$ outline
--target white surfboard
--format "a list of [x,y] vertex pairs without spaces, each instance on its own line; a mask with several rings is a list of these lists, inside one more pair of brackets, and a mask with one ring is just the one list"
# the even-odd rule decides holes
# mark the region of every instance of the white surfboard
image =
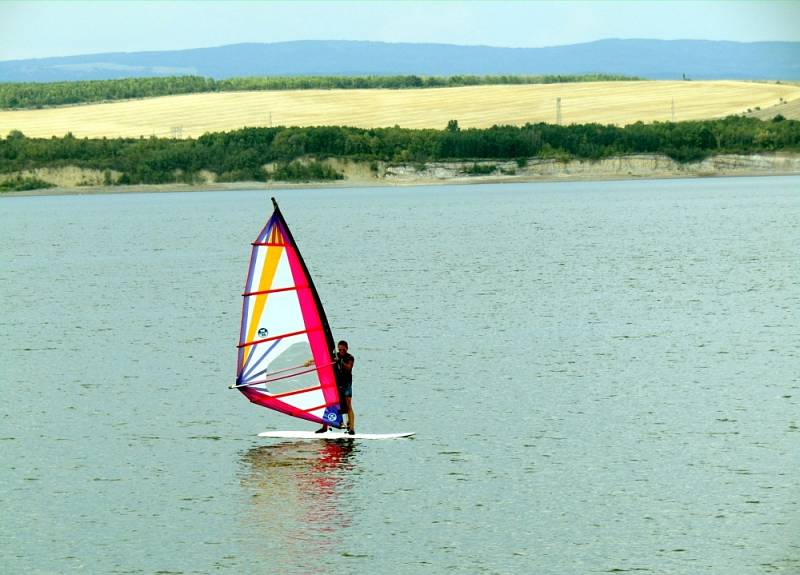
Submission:
[[378,440],[403,438],[413,436],[415,432],[375,434],[358,433],[351,435],[341,431],[329,429],[326,433],[316,433],[312,431],[266,431],[258,434],[259,437],[293,439],[314,439],[335,440],[358,439]]

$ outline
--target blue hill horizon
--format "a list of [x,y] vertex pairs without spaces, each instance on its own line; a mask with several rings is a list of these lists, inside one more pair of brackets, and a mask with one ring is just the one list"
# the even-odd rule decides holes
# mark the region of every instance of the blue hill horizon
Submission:
[[562,75],[605,74],[636,76],[649,79],[746,80],[800,80],[800,42],[742,42],[690,40],[606,39],[587,43],[541,48],[510,48],[440,44],[389,43],[365,41],[298,41],[263,44],[249,43],[183,50],[98,54],[18,60],[0,61],[0,82],[44,82],[191,75],[221,79],[246,76],[345,76],[410,75],[433,76],[474,75]]

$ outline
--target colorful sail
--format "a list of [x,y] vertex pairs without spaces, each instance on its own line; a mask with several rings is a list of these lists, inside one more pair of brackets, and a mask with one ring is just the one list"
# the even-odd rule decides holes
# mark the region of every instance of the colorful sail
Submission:
[[[319,297],[298,248],[274,199],[274,212],[254,242],[245,287],[239,343],[236,387],[253,403],[296,417],[336,427],[342,427],[340,405],[333,367],[334,341]],[[309,359],[313,359],[313,365],[305,366]]]

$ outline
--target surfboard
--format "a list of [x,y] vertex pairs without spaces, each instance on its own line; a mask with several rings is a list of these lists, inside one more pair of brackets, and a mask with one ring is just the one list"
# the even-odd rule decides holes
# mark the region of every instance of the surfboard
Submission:
[[312,431],[266,431],[258,434],[258,437],[292,439],[341,440],[354,439],[377,440],[393,439],[404,438],[413,436],[415,432],[392,433],[380,434],[357,433],[352,436],[341,431],[328,430],[326,433],[316,433]]

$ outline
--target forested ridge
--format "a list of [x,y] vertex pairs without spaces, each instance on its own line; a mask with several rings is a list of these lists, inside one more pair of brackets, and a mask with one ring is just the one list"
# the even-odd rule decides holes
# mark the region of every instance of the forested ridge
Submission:
[[42,83],[0,83],[0,108],[11,109],[32,109],[53,106],[71,105],[172,95],[214,92],[323,89],[404,89],[515,84],[542,84],[580,82],[621,81],[639,80],[639,78],[616,75],[592,74],[594,75],[492,76],[461,75],[444,77],[428,77],[412,75],[394,76],[345,76],[244,77],[219,80],[197,76],[184,76]]
[[[365,129],[346,127],[294,127],[248,128],[229,132],[209,133],[195,139],[141,138],[109,139],[81,139],[73,137],[29,138],[16,130],[0,141],[0,173],[13,173],[36,168],[74,166],[122,173],[117,184],[151,184],[198,181],[200,171],[214,172],[218,181],[312,180],[338,179],[343,176],[329,166],[316,161],[331,157],[373,162],[408,163],[454,160],[518,160],[521,166],[531,158],[580,159],[594,160],[629,154],[664,154],[680,162],[697,161],[714,154],[727,153],[747,154],[782,151],[800,152],[800,122],[777,117],[769,121],[731,116],[725,119],[689,122],[637,124],[625,126],[590,124],[564,126],[540,123],[521,126],[496,126],[486,129],[460,129],[456,121],[451,121],[444,130],[416,130],[400,128]],[[272,170],[264,170],[265,164],[271,164]]]

